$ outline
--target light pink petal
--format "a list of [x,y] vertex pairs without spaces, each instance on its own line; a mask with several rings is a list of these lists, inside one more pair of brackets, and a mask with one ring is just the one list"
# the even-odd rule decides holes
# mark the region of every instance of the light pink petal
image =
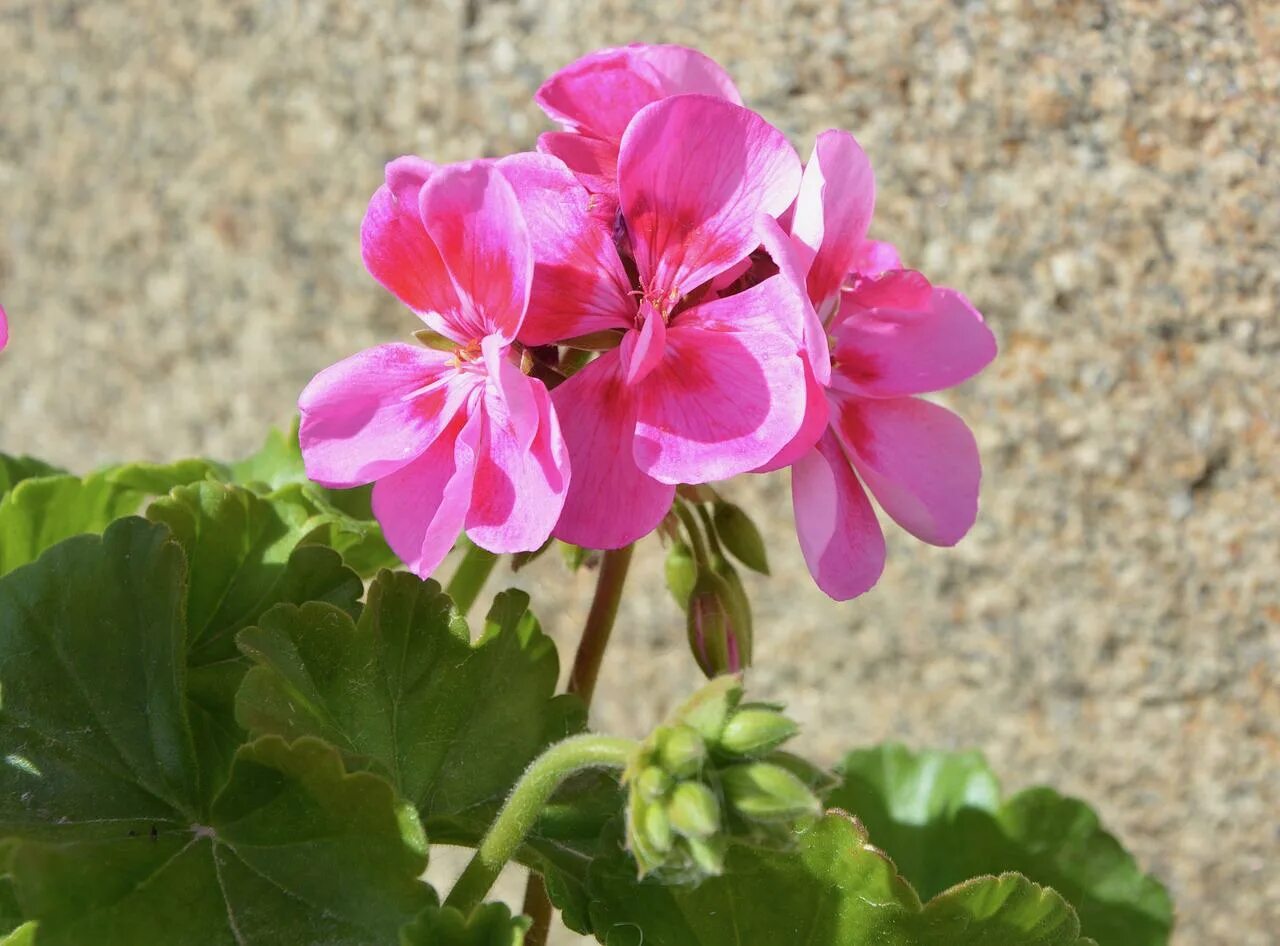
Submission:
[[675,486],[661,484],[638,469],[633,458],[632,443],[635,432],[635,410],[632,391],[622,377],[620,357],[614,350],[604,354],[553,390],[552,398],[572,464],[572,474],[562,514],[553,534],[559,539],[591,549],[620,548],[651,532],[668,512],[675,493]]
[[619,161],[619,194],[642,284],[653,297],[681,296],[734,265],[758,247],[757,219],[761,213],[776,216],[788,207],[796,195],[800,176],[799,159],[783,135],[757,114],[739,106],[704,95],[679,95],[649,105],[635,115],[622,140]]
[[794,438],[770,460],[753,472],[766,473],[790,466],[811,449],[827,428],[829,420],[829,409],[825,387],[818,381],[809,365],[807,356],[801,356],[804,363],[806,402],[805,416]]
[[485,423],[477,456],[474,486],[466,526],[467,535],[478,545],[497,554],[534,550],[544,543],[560,516],[570,478],[569,457],[549,395],[541,382],[523,375],[513,368],[501,387],[490,384],[484,399]]
[[662,94],[699,93],[714,96],[738,105],[742,105],[742,99],[732,80],[722,67],[709,57],[696,50],[673,44],[659,44],[655,45],[635,44],[626,48],[634,60],[647,64],[657,73]]
[[417,156],[407,155],[394,159],[385,166],[385,179],[387,186],[400,204],[415,211],[419,205],[419,194],[422,187],[438,168],[433,164]]
[[801,330],[798,343],[819,383],[825,385],[829,382],[831,373],[829,344],[826,331],[809,297],[806,287],[806,274],[813,258],[813,252],[798,240],[787,235],[778,222],[763,215],[759,221],[762,244],[778,268],[780,277],[786,280],[787,285],[794,287],[800,310],[799,321]]
[[646,300],[642,305],[640,316],[643,321],[641,329],[628,331],[624,337],[619,349],[625,381],[629,385],[634,386],[645,378],[661,363],[665,351],[667,330],[663,319]]
[[7,345],[9,337],[9,328],[6,314],[2,306],[0,308],[0,350],[3,350]]
[[981,469],[977,446],[971,432],[959,417],[942,407],[916,398],[875,400],[844,396],[833,398],[833,426],[858,473],[880,505],[900,526],[927,543],[943,546],[954,545],[968,531],[976,517]]
[[529,345],[541,345],[612,328],[627,328],[634,324],[636,305],[630,294],[630,283],[613,241],[611,230],[592,210],[593,195],[589,194],[560,161],[544,154],[519,154],[504,159],[496,165],[515,191],[527,225],[535,265],[528,313],[519,333],[521,341]]
[[663,360],[638,387],[634,454],[639,467],[659,481],[672,484],[699,483],[723,479],[755,469],[775,456],[796,434],[804,419],[806,404],[803,363],[791,338],[775,332],[707,330],[678,322],[669,327]]
[[329,487],[342,488],[365,484],[398,470],[423,453],[453,419],[474,386],[458,376],[445,353],[405,344],[386,344],[360,352],[318,373],[298,398],[301,417],[299,436],[306,472],[311,480]]
[[910,270],[891,270],[876,276],[861,276],[854,279],[842,298],[840,317],[861,309],[883,307],[902,309],[925,309],[930,303],[934,288],[921,273]]
[[860,311],[842,320],[835,329],[836,387],[865,397],[890,398],[941,390],[960,383],[980,372],[996,355],[996,339],[967,299],[955,290],[935,289],[925,309],[874,308]]
[[817,137],[813,153],[804,170],[792,224],[792,234],[816,253],[808,274],[809,295],[819,308],[836,293],[858,257],[873,214],[875,193],[874,178],[869,160],[852,135],[838,130],[828,130]]
[[889,242],[873,240],[864,240],[853,260],[850,268],[852,272],[867,276],[875,276],[891,270],[903,269],[903,263],[896,247]]
[[536,92],[535,101],[552,119],[573,130],[616,143],[621,137],[631,119],[640,108],[663,97],[658,77],[650,68],[639,66],[627,49],[604,49],[584,57],[553,74]]
[[874,586],[883,571],[886,550],[884,537],[868,498],[834,436],[829,431],[792,468],[792,493],[797,533],[806,563],[818,587],[835,600],[848,600],[864,593]]
[[[615,212],[617,208],[617,166],[618,150],[616,142],[611,142],[571,132],[546,132],[539,136],[537,146],[539,152],[556,157],[566,165],[583,187],[597,196],[602,208],[606,205]],[[518,197],[521,190],[517,187]]]
[[377,482],[372,492],[372,508],[389,546],[415,574],[425,579],[432,573],[451,549],[465,521],[470,503],[475,472],[475,453],[481,431],[481,413],[477,411],[466,417],[460,413],[445,432],[417,460]]
[[361,250],[365,266],[373,277],[438,331],[464,344],[468,339],[459,337],[440,320],[439,313],[454,312],[458,307],[458,300],[450,278],[437,250],[422,225],[416,196],[411,186],[406,187],[402,179],[396,182],[406,200],[399,199],[389,184],[381,186],[372,197],[361,226]]
[[437,170],[421,191],[419,208],[427,233],[441,254],[460,302],[457,313],[448,314],[456,331],[471,340],[497,333],[509,341],[515,338],[527,308],[533,274],[533,261],[527,227],[512,187],[491,162],[479,161],[453,165]]

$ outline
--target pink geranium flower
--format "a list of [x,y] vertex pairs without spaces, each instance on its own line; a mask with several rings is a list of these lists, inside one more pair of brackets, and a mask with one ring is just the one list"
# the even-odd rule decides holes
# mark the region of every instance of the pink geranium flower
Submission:
[[521,341],[536,346],[593,334],[612,347],[556,388],[552,394],[576,470],[555,535],[567,541],[595,548],[620,547],[651,531],[668,511],[677,484],[721,479],[756,468],[795,436],[805,412],[804,367],[795,342],[807,303],[799,284],[778,273],[734,294],[730,288],[761,243],[761,228],[793,203],[800,177],[799,159],[781,134],[753,112],[708,95],[680,95],[641,108],[622,135],[618,164],[620,219],[614,231],[590,211],[591,197],[562,163],[545,155],[521,155],[499,161],[499,168],[513,182],[529,223],[536,263],[529,317],[520,332]]
[[7,318],[6,314],[2,306],[0,306],[0,350],[4,349],[8,343],[9,333]]
[[541,382],[522,374],[510,349],[525,317],[533,271],[528,230],[510,184],[485,161],[436,168],[417,158],[400,158],[387,167],[386,182],[373,196],[361,229],[363,258],[370,273],[456,347],[450,352],[403,344],[378,345],[320,372],[302,393],[300,439],[308,477],[325,486],[342,488],[375,482],[371,503],[391,548],[421,577],[433,572],[462,530],[479,546],[498,553],[533,550],[545,541],[560,513],[569,481],[569,460],[547,390]]
[[686,93],[707,94],[741,106],[742,100],[729,75],[708,56],[683,46],[634,44],[625,47],[604,49],[583,57],[552,75],[539,89],[534,99],[549,117],[561,124],[565,131],[544,133],[538,140],[538,150],[559,157],[591,191],[609,198],[610,210],[617,193],[617,163],[622,137],[634,115],[643,107],[666,97]]
[[817,444],[797,459],[792,468],[792,491],[798,536],[808,566],[820,589],[840,601],[862,594],[876,584],[885,564],[885,540],[863,484],[889,516],[914,536],[933,545],[952,546],[967,533],[976,516],[981,468],[976,443],[965,423],[952,412],[913,395],[950,388],[981,371],[996,356],[996,341],[977,311],[958,291],[933,287],[921,274],[901,269],[894,248],[865,239],[874,204],[874,180],[866,156],[848,133],[829,130],[819,137],[802,181],[791,228],[812,304],[824,328],[820,341],[808,334],[807,353],[817,375],[830,363],[820,391],[821,405],[811,398],[810,415],[826,413],[829,421]]

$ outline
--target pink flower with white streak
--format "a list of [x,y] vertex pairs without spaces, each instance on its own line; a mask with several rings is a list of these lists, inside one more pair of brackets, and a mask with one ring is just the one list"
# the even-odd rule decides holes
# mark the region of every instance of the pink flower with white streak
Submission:
[[762,465],[795,436],[805,413],[804,367],[795,346],[807,304],[798,283],[778,273],[736,294],[724,295],[761,243],[761,228],[792,204],[799,184],[800,161],[781,133],[751,111],[707,95],[679,95],[646,106],[635,115],[622,135],[618,164],[620,221],[615,234],[591,210],[592,198],[561,162],[544,155],[517,155],[497,165],[514,185],[529,224],[536,264],[529,316],[519,334],[522,342],[536,347],[590,334],[611,333],[614,346],[556,388],[552,396],[576,468],[555,536],[593,549],[621,547],[650,532],[668,511],[677,484],[723,479]]
[[820,135],[805,171],[793,217],[792,236],[807,272],[807,289],[824,330],[822,337],[806,336],[808,356],[819,375],[826,360],[830,365],[819,405],[811,401],[810,415],[827,412],[829,423],[816,445],[793,463],[792,489],[797,531],[806,562],[819,587],[836,600],[850,599],[870,589],[880,577],[885,559],[884,537],[863,484],[886,513],[908,532],[932,545],[951,546],[966,534],[976,517],[981,468],[976,443],[965,423],[952,412],[914,396],[957,385],[981,371],[996,355],[996,341],[977,311],[958,291],[933,287],[921,274],[901,269],[892,247],[865,239],[874,204],[874,179],[866,156],[848,133],[829,131]]
[[534,550],[545,541],[559,515],[569,483],[569,459],[547,391],[541,382],[522,374],[510,349],[526,315],[533,269],[528,230],[510,184],[485,161],[436,168],[417,158],[401,158],[387,166],[386,184],[374,194],[362,226],[362,252],[369,272],[457,348],[449,353],[406,344],[376,345],[317,374],[300,396],[300,440],[308,477],[336,489],[374,482],[372,504],[390,547],[423,578],[436,568],[463,529],[476,544],[496,553]]
[[565,131],[543,133],[538,139],[538,151],[559,157],[593,193],[604,195],[611,211],[617,195],[617,163],[622,137],[634,115],[646,105],[677,94],[700,93],[741,105],[742,99],[727,73],[709,57],[695,50],[676,45],[633,44],[625,47],[603,49],[588,55],[556,72],[539,88],[534,100],[551,119],[561,124]]

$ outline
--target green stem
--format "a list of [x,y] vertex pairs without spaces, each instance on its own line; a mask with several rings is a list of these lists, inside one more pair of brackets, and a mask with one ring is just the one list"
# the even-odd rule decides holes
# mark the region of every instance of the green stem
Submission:
[[634,544],[604,552],[595,592],[578,646],[568,682],[568,692],[578,694],[589,708],[591,702],[603,657],[616,617],[629,567],[634,551]]
[[689,535],[691,544],[696,562],[701,566],[705,567],[709,561],[706,546],[702,536],[702,532],[692,511],[687,503],[677,499],[674,507],[686,530]]
[[592,767],[623,768],[636,743],[632,740],[592,734],[571,736],[551,747],[532,763],[516,784],[499,814],[489,829],[476,852],[447,897],[446,904],[468,915],[480,904],[506,863],[515,855],[553,793],[567,778]]
[[465,615],[470,609],[497,563],[498,556],[472,543],[465,539],[468,547],[464,555],[447,587],[446,591],[460,612]]

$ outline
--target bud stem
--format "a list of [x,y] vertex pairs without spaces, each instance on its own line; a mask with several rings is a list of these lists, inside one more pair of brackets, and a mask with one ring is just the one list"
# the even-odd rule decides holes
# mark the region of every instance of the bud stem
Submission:
[[467,546],[466,551],[447,587],[446,591],[461,614],[466,615],[469,611],[496,565],[498,558],[496,554],[482,548],[465,539]]
[[455,907],[467,916],[481,903],[504,866],[516,853],[554,792],[566,780],[581,771],[592,768],[624,768],[630,754],[636,747],[635,741],[614,737],[588,734],[570,737],[552,746],[533,762],[519,780],[467,866],[447,897],[445,905]]
[[698,526],[696,517],[686,503],[677,498],[674,507],[689,536],[695,559],[699,566],[706,567],[708,563],[708,557],[706,544],[703,538],[702,531]]

